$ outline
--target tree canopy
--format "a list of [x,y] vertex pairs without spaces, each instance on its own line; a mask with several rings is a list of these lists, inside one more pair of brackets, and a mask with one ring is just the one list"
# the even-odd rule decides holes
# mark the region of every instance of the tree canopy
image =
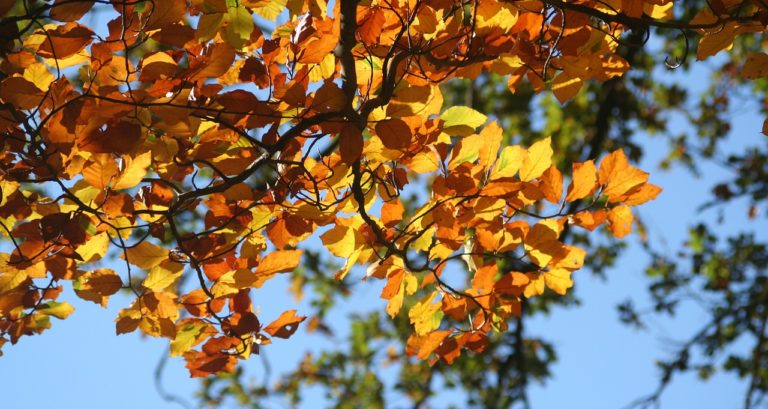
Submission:
[[[389,358],[402,364],[401,385],[417,407],[430,397],[421,383],[437,372],[467,386],[472,403],[499,408],[525,401],[527,379],[547,376],[554,352],[548,344],[524,338],[524,316],[573,299],[571,274],[586,265],[594,271],[611,264],[620,248],[615,241],[644,228],[632,210],[662,193],[657,181],[631,163],[643,153],[631,127],[665,133],[664,112],[678,110],[689,97],[683,89],[655,82],[653,67],[684,68],[688,60],[718,60],[720,80],[689,119],[699,136],[675,135],[668,159],[695,168],[697,158],[713,158],[730,122],[722,116],[733,88],[746,89],[752,99],[765,94],[768,54],[763,53],[768,7],[764,1],[710,0],[680,7],[668,0],[559,1],[437,0],[382,1],[204,0],[101,1],[97,0],[0,1],[0,128],[2,135],[0,225],[4,243],[0,257],[0,346],[47,330],[53,318],[66,319],[74,310],[60,295],[67,285],[82,299],[104,306],[119,291],[129,292],[134,300],[116,316],[116,334],[136,332],[169,339],[170,356],[182,356],[193,377],[206,377],[208,395],[219,382],[238,382],[236,364],[303,327],[331,332],[323,317],[354,279],[381,286],[388,323],[375,314],[357,321],[355,337],[399,339],[402,347]],[[691,229],[691,274],[681,274],[682,262],[645,243],[655,260],[649,270],[656,311],[673,312],[686,288],[702,284],[711,299],[711,321],[663,368],[659,391],[641,404],[655,401],[676,372],[687,370],[692,347],[719,351],[744,330],[754,335],[755,347],[749,356],[733,356],[727,367],[751,379],[744,407],[752,407],[768,390],[766,247],[747,234],[731,238],[724,249],[705,223]],[[362,341],[359,348],[306,361],[279,391],[300,399],[301,383],[347,381],[339,406],[375,406],[381,399],[361,392],[377,386],[370,352]],[[712,207],[745,196],[758,205],[766,196],[766,150],[756,150],[724,159],[740,172],[735,181],[715,186]],[[287,310],[276,317],[262,317],[251,299],[266,281],[289,274],[299,297],[307,288],[318,297],[313,311]],[[671,56],[654,59],[647,47],[653,32]],[[642,318],[628,301],[620,310],[626,323],[642,326]],[[495,386],[479,378],[489,367],[497,372]],[[713,370],[711,362],[695,366],[704,376]],[[272,391],[241,391],[244,400]]]

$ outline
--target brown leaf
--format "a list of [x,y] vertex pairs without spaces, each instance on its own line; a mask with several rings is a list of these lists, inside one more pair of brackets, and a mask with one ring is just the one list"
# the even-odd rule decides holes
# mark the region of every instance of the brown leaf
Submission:
[[72,22],[58,26],[52,30],[47,30],[45,37],[46,38],[40,46],[37,53],[44,58],[50,58],[63,59],[81,51],[93,40],[94,33],[91,29],[77,23]]
[[397,118],[392,118],[378,122],[375,127],[375,131],[381,140],[384,146],[390,149],[396,149],[400,150],[406,148],[411,144],[412,134],[410,127],[401,119]]

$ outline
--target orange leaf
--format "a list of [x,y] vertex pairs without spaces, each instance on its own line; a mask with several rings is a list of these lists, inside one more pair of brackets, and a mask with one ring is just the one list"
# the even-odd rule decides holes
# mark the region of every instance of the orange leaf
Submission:
[[568,188],[568,192],[565,200],[571,202],[588,196],[594,193],[594,192],[597,187],[597,169],[593,161],[591,160],[583,163],[577,163],[573,165],[573,179]]
[[407,341],[406,352],[409,355],[416,355],[419,359],[426,360],[431,355],[434,350],[438,348],[441,344],[452,332],[452,330],[443,330],[441,331],[435,331],[422,336],[415,335],[411,335]]
[[404,212],[405,209],[399,199],[395,198],[391,200],[386,202],[382,205],[381,216],[382,221],[386,227],[393,227],[402,221]]
[[537,223],[528,233],[525,238],[524,246],[530,258],[538,265],[542,267],[546,266],[554,258],[561,258],[565,250],[562,243],[558,239],[561,230],[556,220],[548,219]]
[[305,320],[307,316],[295,316],[296,310],[289,310],[282,313],[279,318],[272,322],[262,330],[274,337],[285,338],[289,338],[298,328],[298,324]]
[[112,155],[106,154],[94,154],[83,169],[82,174],[85,180],[92,186],[98,189],[105,189],[111,183],[118,173],[118,167],[117,162],[113,159]]
[[559,203],[562,197],[563,187],[563,177],[561,172],[556,167],[550,166],[540,177],[541,182],[539,188],[544,195],[545,199],[553,203]]
[[601,209],[594,212],[584,211],[580,212],[573,216],[573,223],[590,231],[592,231],[605,221],[607,217],[605,210]]
[[616,238],[622,238],[628,235],[631,231],[633,219],[633,216],[629,207],[625,205],[620,205],[613,208],[608,212],[607,217],[609,224],[609,229]]
[[221,76],[229,70],[235,58],[236,52],[231,46],[225,43],[217,43],[209,49],[204,58],[205,58],[202,66],[197,68],[198,70],[191,78],[191,80],[204,80],[210,78],[216,78]]
[[599,173],[599,183],[605,185],[603,192],[608,198],[609,203],[613,203],[621,201],[626,193],[646,182],[649,175],[645,172],[628,164],[627,159],[622,150],[617,150],[607,156],[601,163]]
[[655,199],[659,195],[662,190],[660,187],[649,183],[645,183],[627,193],[626,197],[623,201],[624,204],[628,206],[634,206],[642,204],[646,202]]
[[289,272],[295,269],[299,264],[303,250],[278,250],[269,254],[260,261],[256,270],[256,275],[270,275],[278,273]]
[[568,72],[562,72],[557,75],[553,81],[552,88],[554,94],[558,101],[562,104],[574,97],[580,90],[584,83],[583,79]]
[[[491,263],[479,268],[478,268],[474,275],[472,282],[472,287],[478,290],[478,294],[487,294],[491,292],[494,287],[495,276],[498,274],[498,268],[496,263]],[[484,292],[480,292],[481,288]]]
[[203,352],[191,350],[184,353],[184,357],[187,363],[186,366],[190,372],[190,376],[194,378],[203,378],[214,374],[225,373],[230,373],[234,371],[237,361],[235,356],[221,353],[210,355]]

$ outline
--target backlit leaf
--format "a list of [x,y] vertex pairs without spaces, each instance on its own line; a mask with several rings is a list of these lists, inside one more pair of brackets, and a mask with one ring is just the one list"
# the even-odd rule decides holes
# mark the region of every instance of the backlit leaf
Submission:
[[298,325],[307,318],[304,316],[296,316],[296,310],[289,310],[282,313],[279,317],[264,328],[263,331],[275,337],[284,338],[288,338],[295,333],[298,328]]
[[440,308],[441,303],[432,303],[438,293],[433,292],[432,293],[423,298],[411,308],[408,314],[411,324],[413,324],[417,335],[424,335],[438,328],[443,317],[443,313]]
[[527,150],[527,155],[524,157],[522,165],[520,169],[520,179],[523,181],[530,181],[542,175],[544,171],[551,166],[553,151],[551,147],[551,138],[548,137],[535,143]]
[[145,241],[143,241],[137,245],[126,250],[127,259],[124,255],[123,257],[130,263],[140,268],[148,270],[158,265],[165,260],[167,260],[169,253],[167,249]]
[[597,169],[593,161],[589,160],[588,162],[573,164],[573,178],[567,192],[566,201],[570,202],[584,198],[593,194],[593,193],[597,187]]

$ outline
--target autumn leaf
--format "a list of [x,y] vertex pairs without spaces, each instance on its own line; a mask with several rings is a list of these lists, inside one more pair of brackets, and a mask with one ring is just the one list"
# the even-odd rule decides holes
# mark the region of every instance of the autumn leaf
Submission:
[[561,268],[555,268],[543,273],[545,283],[548,288],[560,295],[565,295],[568,289],[573,286],[573,282],[571,279],[571,271]]
[[523,181],[530,181],[540,176],[551,166],[553,151],[551,147],[551,138],[548,137],[533,144],[527,151],[520,169],[520,179]]
[[113,186],[113,189],[118,190],[131,188],[137,185],[145,176],[152,160],[152,155],[151,151],[147,151],[136,156],[125,156],[123,159],[123,167]]
[[190,318],[179,321],[176,325],[177,329],[175,338],[170,343],[170,356],[181,356],[195,346],[199,344],[207,338],[217,333],[215,329],[210,324],[198,319]]
[[586,197],[593,194],[593,193],[597,187],[597,168],[592,160],[582,163],[573,164],[573,177],[568,189],[566,199],[567,202],[572,202]]
[[562,104],[571,99],[577,94],[582,87],[584,83],[583,79],[568,72],[562,72],[555,77],[553,81],[552,89],[555,96],[561,104]]
[[152,291],[162,291],[176,282],[181,276],[184,270],[184,265],[166,259],[157,265],[153,266],[142,283],[142,286]]
[[127,248],[123,257],[125,259],[130,263],[140,268],[148,270],[158,265],[163,261],[168,259],[168,250],[146,241],[143,241],[135,246]]
[[78,23],[72,22],[57,26],[53,29],[46,30],[45,39],[37,51],[39,55],[45,58],[54,58],[60,60],[64,59],[80,51],[92,42],[94,33],[91,29]]
[[74,313],[74,308],[69,304],[65,302],[58,302],[50,301],[41,305],[38,311],[43,314],[55,317],[59,319],[66,319],[73,311]]
[[404,149],[410,145],[412,135],[410,127],[402,120],[398,118],[392,118],[378,122],[375,127],[376,134],[377,134],[386,148],[393,149]]
[[107,306],[109,296],[118,292],[123,287],[122,279],[114,270],[103,268],[88,272],[77,277],[73,285],[75,292],[80,298],[100,304],[103,308]]
[[629,207],[625,205],[620,205],[613,208],[607,213],[607,217],[609,224],[609,229],[616,238],[622,238],[629,234],[632,228],[633,216]]
[[279,317],[264,328],[263,331],[275,337],[284,338],[288,338],[295,333],[298,328],[298,324],[304,321],[307,317],[303,316],[296,316],[296,310],[289,310],[282,313]]
[[649,174],[630,165],[622,150],[618,150],[613,152],[604,158],[600,165],[599,174],[599,180],[600,184],[605,186],[603,192],[608,198],[609,203],[615,203],[623,200],[625,195],[633,189],[645,183],[648,179]]
[[444,122],[443,127],[443,131],[449,134],[464,136],[472,134],[475,130],[486,122],[487,116],[471,108],[462,106],[453,106],[444,111],[440,117]]
[[526,157],[526,151],[522,148],[518,146],[507,146],[502,149],[491,174],[489,179],[493,180],[503,178],[513,177],[522,166],[523,162]]
[[269,276],[278,273],[289,272],[295,269],[299,264],[303,250],[284,250],[282,251],[276,251],[268,254],[265,258],[260,261],[256,270],[257,275]]
[[742,78],[752,80],[763,77],[768,76],[768,54],[764,53],[755,53],[747,57],[741,72]]
[[408,314],[411,324],[413,324],[417,335],[425,335],[438,328],[443,317],[443,313],[440,309],[441,303],[432,303],[437,294],[436,292],[433,292],[423,298],[411,308]]

